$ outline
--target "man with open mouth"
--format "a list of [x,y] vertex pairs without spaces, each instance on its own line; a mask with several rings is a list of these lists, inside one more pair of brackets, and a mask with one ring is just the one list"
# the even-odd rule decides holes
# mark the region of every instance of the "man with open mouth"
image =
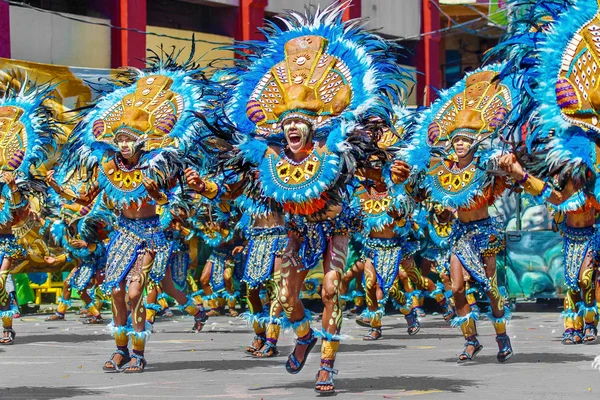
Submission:
[[[342,311],[340,307],[340,290],[348,249],[348,235],[359,229],[361,222],[358,212],[350,204],[349,183],[357,173],[369,173],[373,154],[382,157],[372,136],[359,126],[367,117],[377,115],[389,122],[393,113],[388,98],[400,102],[404,95],[402,89],[411,78],[398,66],[390,55],[396,45],[361,29],[350,28],[356,21],[343,22],[342,15],[350,2],[339,3],[335,3],[323,10],[307,10],[306,14],[290,13],[278,16],[285,21],[286,32],[275,26],[266,30],[269,40],[248,45],[257,53],[248,52],[244,62],[234,70],[239,76],[226,107],[227,118],[235,132],[232,136],[233,151],[224,157],[226,167],[238,166],[239,173],[250,166],[256,171],[247,178],[258,184],[262,196],[277,202],[287,217],[288,242],[282,257],[278,299],[297,336],[295,348],[288,358],[285,369],[292,374],[298,374],[304,366],[308,355],[321,336],[321,361],[314,390],[320,394],[335,394],[333,375],[338,372],[333,368],[341,338]],[[321,260],[324,272],[321,296],[324,307],[321,330],[311,328],[311,317],[299,299],[305,277]],[[391,167],[393,178],[399,182],[408,175],[408,166],[401,161]]]

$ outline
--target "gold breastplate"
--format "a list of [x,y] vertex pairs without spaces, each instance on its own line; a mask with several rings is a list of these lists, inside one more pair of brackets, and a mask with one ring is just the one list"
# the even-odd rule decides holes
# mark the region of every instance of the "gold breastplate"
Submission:
[[127,191],[132,191],[138,188],[142,183],[143,177],[144,175],[140,169],[127,170],[112,158],[102,164],[103,171],[109,183],[120,190]]

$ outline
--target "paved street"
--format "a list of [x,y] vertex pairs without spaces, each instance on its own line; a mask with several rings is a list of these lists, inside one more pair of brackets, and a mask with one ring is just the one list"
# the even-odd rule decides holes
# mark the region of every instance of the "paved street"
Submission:
[[[297,377],[287,374],[284,368],[285,356],[262,360],[252,359],[241,352],[253,335],[243,321],[227,317],[212,318],[201,334],[186,333],[192,323],[190,318],[179,315],[171,319],[157,319],[156,331],[148,345],[146,354],[149,364],[145,374],[129,375],[103,373],[101,367],[114,348],[114,343],[101,326],[83,326],[71,312],[66,322],[43,322],[44,316],[26,316],[14,322],[18,335],[15,345],[0,347],[0,399],[85,399],[108,398],[131,399],[142,398],[178,399],[315,399],[313,391],[314,377],[319,361],[317,347],[310,357],[304,370]],[[485,348],[473,364],[459,366],[454,362],[464,343],[459,334],[439,317],[429,315],[423,320],[421,333],[414,337],[407,337],[405,322],[396,315],[385,317],[384,339],[373,343],[364,342],[360,339],[368,330],[357,326],[353,320],[346,320],[342,333],[353,336],[341,349],[336,366],[341,372],[335,379],[339,399],[463,399],[468,397],[485,399],[532,399],[600,399],[600,372],[591,368],[592,361],[600,351],[600,346],[564,346],[560,344],[561,325],[558,312],[521,312],[517,311],[509,328],[516,354],[506,365],[497,364],[495,356],[497,350],[490,321],[479,322],[481,340]],[[292,349],[293,335],[287,331],[280,342],[282,354],[286,355]]]

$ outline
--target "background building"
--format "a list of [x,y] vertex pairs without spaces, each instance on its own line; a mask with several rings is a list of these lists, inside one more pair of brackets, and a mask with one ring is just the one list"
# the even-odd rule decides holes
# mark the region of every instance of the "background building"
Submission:
[[[286,9],[301,9],[305,6],[326,6],[333,0],[30,0],[16,1],[0,0],[0,57],[11,58],[43,63],[95,68],[115,68],[127,65],[143,67],[143,59],[161,47],[165,49],[190,47],[192,34],[196,42],[196,54],[206,54],[205,59],[227,64],[235,57],[231,51],[220,49],[236,40],[263,39],[259,30],[263,21]],[[415,79],[419,81],[409,100],[409,104],[428,104],[435,96],[435,91],[426,88],[442,88],[450,85],[460,78],[466,69],[477,67],[485,50],[495,43],[502,30],[490,25],[487,17],[490,3],[500,0],[353,0],[353,6],[347,10],[345,18],[367,17],[367,28],[376,29],[383,37],[400,40],[407,50],[405,55],[398,57],[400,63],[415,71]]]

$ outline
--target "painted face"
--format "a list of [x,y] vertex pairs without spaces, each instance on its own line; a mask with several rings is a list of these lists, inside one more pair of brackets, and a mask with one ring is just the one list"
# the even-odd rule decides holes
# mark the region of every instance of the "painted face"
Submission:
[[452,142],[453,148],[458,158],[462,158],[466,157],[469,153],[473,140],[462,136],[457,136]]
[[305,122],[300,120],[292,119],[284,122],[283,126],[284,134],[289,148],[292,153],[299,153],[307,149],[310,145],[312,136],[311,127]]
[[115,140],[119,150],[120,154],[126,159],[132,158],[135,154],[135,139],[130,136],[126,134],[121,133],[116,136]]

